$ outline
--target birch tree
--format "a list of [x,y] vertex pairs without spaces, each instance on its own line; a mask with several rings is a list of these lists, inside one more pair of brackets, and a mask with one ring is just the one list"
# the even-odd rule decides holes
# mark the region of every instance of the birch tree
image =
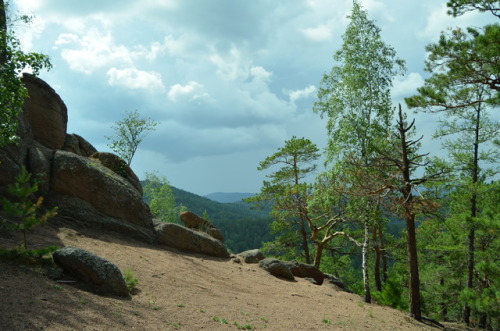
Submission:
[[[327,163],[332,164],[340,162],[349,156],[359,160],[358,164],[343,163],[347,167],[367,168],[374,156],[374,146],[384,140],[385,128],[389,127],[393,112],[391,104],[390,91],[394,77],[404,72],[404,61],[398,58],[394,49],[382,41],[380,30],[373,21],[368,19],[367,12],[363,10],[358,2],[354,0],[350,21],[344,34],[342,47],[333,56],[335,63],[331,71],[323,76],[318,93],[318,100],[314,105],[314,111],[327,119],[328,144],[327,149]],[[372,221],[369,216],[373,214],[373,206],[369,199],[365,199],[364,208],[360,209],[358,218],[364,229],[364,238],[362,249],[364,289],[366,302],[371,302],[368,268],[368,256]]]
[[126,111],[125,117],[113,126],[115,133],[115,137],[106,137],[111,143],[107,145],[130,166],[133,158],[140,144],[150,131],[154,130],[158,123],[149,118],[142,118],[136,109],[135,111]]

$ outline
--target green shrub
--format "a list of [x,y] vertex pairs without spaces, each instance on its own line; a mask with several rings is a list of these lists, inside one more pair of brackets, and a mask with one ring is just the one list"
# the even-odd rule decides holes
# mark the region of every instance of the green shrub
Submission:
[[382,288],[382,292],[374,292],[373,296],[379,303],[390,306],[397,309],[402,310],[407,310],[408,306],[407,301],[405,297],[403,297],[403,287],[399,284],[397,280],[389,278],[385,283]]
[[43,197],[36,197],[35,195],[38,190],[38,181],[32,178],[32,174],[27,171],[25,167],[22,167],[21,171],[15,178],[15,183],[8,186],[7,189],[9,193],[13,198],[12,199],[2,199],[3,209],[8,215],[14,218],[14,221],[0,220],[8,229],[15,230],[19,230],[23,232],[24,249],[28,251],[27,244],[27,230],[35,226],[45,222],[50,218],[57,215],[57,207],[47,210],[43,214],[39,211],[42,206],[43,201]]
[[123,277],[127,286],[129,293],[133,292],[136,288],[137,285],[139,281],[138,280],[135,276],[132,270],[125,270],[123,274]]

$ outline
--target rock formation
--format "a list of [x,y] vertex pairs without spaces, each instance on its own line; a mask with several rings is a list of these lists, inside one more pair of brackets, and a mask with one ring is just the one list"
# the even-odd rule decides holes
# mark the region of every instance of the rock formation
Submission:
[[176,224],[162,224],[155,229],[152,215],[148,206],[143,200],[143,191],[139,179],[128,165],[117,156],[111,153],[99,152],[87,141],[79,135],[66,133],[68,119],[66,106],[59,96],[47,83],[32,75],[24,74],[22,79],[27,88],[29,96],[26,100],[19,121],[19,128],[17,134],[20,138],[19,143],[10,145],[0,149],[0,196],[6,195],[6,186],[13,183],[22,166],[39,179],[39,193],[45,197],[46,207],[58,206],[58,217],[70,222],[78,222],[116,231],[151,243],[155,242],[185,250],[229,259],[229,253],[222,243],[223,238],[220,232],[209,222],[192,213],[184,213],[181,217],[188,227],[203,231],[197,232]]
[[15,176],[23,166],[40,180],[39,193],[45,196],[45,202],[48,207],[59,206],[58,216],[70,221],[91,223],[95,225],[121,232],[149,241],[154,240],[155,236],[152,214],[142,198],[142,188],[137,177],[125,163],[118,166],[120,158],[110,153],[100,153],[88,142],[78,135],[66,133],[68,119],[66,106],[57,93],[44,81],[32,75],[24,74],[22,80],[27,88],[29,97],[26,99],[20,119],[18,134],[20,140],[17,145],[10,145],[0,149],[0,195],[6,194],[6,185],[13,183]]
[[201,253],[216,257],[227,258],[231,257],[226,248],[222,243],[222,242],[202,232],[194,231],[178,224],[170,223],[161,223],[156,226],[157,236],[157,242],[164,245],[196,253]]
[[322,272],[312,265],[298,262],[296,261],[286,261],[285,264],[290,270],[295,277],[304,278],[308,278],[313,279],[316,285],[322,285],[324,280],[326,277]]
[[265,270],[275,277],[285,279],[285,280],[294,281],[295,279],[292,273],[288,267],[285,263],[277,259],[271,258],[267,258],[259,261],[259,267]]
[[187,211],[180,214],[180,218],[187,228],[188,228],[205,232],[214,238],[223,242],[224,238],[220,231],[213,224],[206,220],[191,212]]
[[265,258],[264,254],[258,249],[251,249],[253,250],[249,250],[239,253],[238,255],[243,258],[244,262],[247,263],[257,263]]

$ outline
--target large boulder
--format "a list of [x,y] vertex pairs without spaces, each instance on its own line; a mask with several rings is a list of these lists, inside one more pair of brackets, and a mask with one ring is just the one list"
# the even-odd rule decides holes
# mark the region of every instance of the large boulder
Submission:
[[144,203],[140,194],[129,182],[122,177],[100,163],[73,153],[61,151],[56,151],[53,158],[51,182],[51,188],[54,193],[75,197],[87,202],[96,210],[103,214],[116,219],[120,219],[131,224],[141,226],[153,230],[152,215],[147,204]]
[[313,279],[315,284],[322,285],[324,280],[327,277],[321,271],[312,265],[308,264],[301,263],[296,261],[286,261],[285,264],[290,270],[295,277],[304,278],[309,278]]
[[291,281],[294,281],[295,279],[292,273],[288,267],[284,262],[274,258],[267,258],[259,261],[259,267],[265,270],[275,277]]
[[243,258],[244,262],[247,263],[257,263],[265,258],[264,254],[258,249],[251,249],[253,250],[249,250],[239,253],[238,255]]
[[100,163],[104,166],[111,170],[116,174],[119,175],[125,179],[137,190],[142,198],[143,192],[142,186],[138,178],[131,168],[127,165],[125,161],[118,156],[114,154],[105,152],[97,152],[90,155],[90,159],[94,160]]
[[216,257],[229,258],[230,255],[225,246],[219,241],[201,232],[194,231],[178,224],[170,223],[162,223],[156,226],[157,239],[157,243],[182,250],[203,254]]
[[44,81],[30,74],[24,73],[22,79],[28,91],[29,96],[26,100],[23,108],[32,131],[34,139],[46,147],[53,149],[61,149],[65,143],[67,126],[67,109],[64,103],[57,93]]
[[120,270],[113,264],[105,259],[83,249],[74,247],[65,247],[53,253],[54,262],[64,270],[69,273],[74,277],[90,285],[98,293],[116,295],[122,297],[129,297],[129,292],[126,283]]
[[67,134],[64,145],[62,148],[62,150],[74,153],[83,156],[88,157],[97,152],[94,146],[90,144],[90,143],[80,136],[76,134]]
[[212,237],[223,242],[224,238],[222,234],[213,224],[199,216],[189,211],[185,211],[180,214],[180,218],[181,220],[187,228],[193,229],[205,232],[209,234]]

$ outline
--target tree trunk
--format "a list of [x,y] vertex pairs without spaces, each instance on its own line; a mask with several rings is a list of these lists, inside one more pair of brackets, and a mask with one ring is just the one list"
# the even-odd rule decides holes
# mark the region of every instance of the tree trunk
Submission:
[[376,290],[380,292],[382,291],[382,287],[380,271],[380,261],[381,259],[380,254],[379,239],[381,238],[377,238],[378,230],[378,224],[373,227],[373,233],[374,253],[375,253],[374,260],[374,276],[376,288]]
[[309,250],[308,242],[307,233],[305,226],[305,222],[302,218],[301,221],[301,227],[300,231],[301,231],[302,242],[302,246],[304,253],[305,259],[307,264],[311,264],[311,258]]
[[[481,103],[476,107],[475,132],[475,136],[473,153],[473,162],[471,171],[472,173],[472,184],[473,186],[471,198],[470,221],[470,227],[468,237],[468,257],[467,280],[467,288],[472,289],[473,285],[475,262],[475,229],[474,224],[477,213],[477,194],[476,187],[478,180],[478,171],[479,173],[478,162],[479,136],[481,115]],[[463,318],[465,323],[470,327],[470,318],[471,310],[470,306],[466,304],[464,310]]]
[[[447,319],[447,312],[448,314],[446,299],[446,293],[443,291],[441,299],[442,300],[440,304],[441,308],[441,319],[442,321],[446,321]],[[440,280],[440,285],[443,290],[444,288],[445,281],[443,277],[442,276]]]
[[371,303],[371,296],[369,279],[368,264],[369,245],[370,231],[368,220],[364,220],[364,240],[362,248],[362,268],[363,272],[364,294],[364,301],[367,303]]
[[314,267],[315,267],[319,270],[321,262],[322,255],[324,247],[325,246],[320,243],[315,243],[315,250]]
[[407,140],[406,134],[412,127],[414,122],[410,125],[406,127],[404,121],[401,105],[399,105],[399,127],[401,150],[401,164],[400,169],[402,173],[402,179],[403,183],[400,189],[402,196],[402,203],[404,210],[404,217],[406,222],[407,238],[407,252],[409,275],[409,315],[419,321],[422,319],[421,310],[421,301],[420,294],[419,277],[415,223],[414,198],[412,192],[413,189],[411,176],[412,162],[410,161],[411,153],[410,147],[412,142]]
[[388,277],[387,272],[387,254],[385,248],[384,238],[383,233],[382,226],[380,223],[378,226],[381,253],[382,261],[382,279],[384,283],[387,282]]
[[415,223],[414,218],[415,216],[412,212],[406,220],[407,240],[408,261],[409,273],[410,316],[420,321],[422,317],[421,314],[420,290],[419,287],[419,275],[418,266],[417,251],[416,238]]

